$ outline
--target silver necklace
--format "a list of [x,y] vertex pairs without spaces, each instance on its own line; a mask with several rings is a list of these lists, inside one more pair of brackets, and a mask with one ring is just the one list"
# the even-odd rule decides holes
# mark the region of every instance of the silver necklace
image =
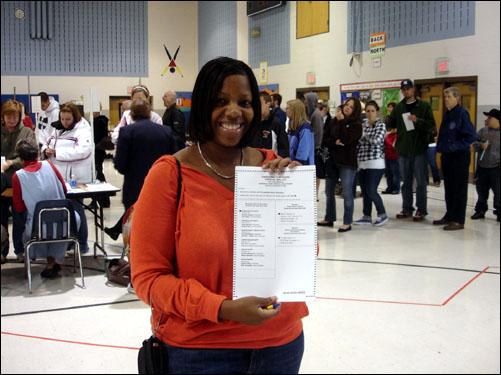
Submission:
[[[225,179],[231,179],[235,177],[235,175],[229,176],[224,175],[218,172],[215,168],[211,166],[205,158],[200,147],[200,143],[198,142],[197,144],[199,152],[203,160],[207,166],[208,167],[217,175]],[[244,157],[243,148],[241,150],[241,156],[240,165],[242,166],[244,161]]]

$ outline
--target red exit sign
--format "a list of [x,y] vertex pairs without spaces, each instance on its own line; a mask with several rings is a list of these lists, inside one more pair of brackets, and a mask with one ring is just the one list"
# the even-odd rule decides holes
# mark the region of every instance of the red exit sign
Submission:
[[448,71],[448,62],[443,62],[439,63],[439,71],[443,72]]

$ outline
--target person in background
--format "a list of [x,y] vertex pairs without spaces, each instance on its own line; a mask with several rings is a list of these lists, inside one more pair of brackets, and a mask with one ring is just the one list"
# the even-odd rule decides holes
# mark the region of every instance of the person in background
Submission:
[[[254,296],[232,300],[233,284],[233,247],[235,167],[241,165],[267,168],[274,171],[298,165],[289,158],[279,158],[272,150],[256,149],[248,146],[259,126],[261,118],[259,91],[254,73],[246,63],[225,57],[220,57],[205,64],[198,74],[192,96],[192,109],[188,125],[189,135],[194,144],[171,156],[161,157],[151,168],[134,209],[131,233],[131,275],[136,294],[142,301],[153,306],[152,331],[159,324],[157,335],[168,358],[166,373],[237,373],[256,372],[298,374],[304,350],[304,337],[301,319],[309,314],[304,302],[285,302],[273,310],[265,307],[277,302],[277,296]],[[179,205],[177,204],[178,172],[182,179]],[[258,368],[255,368],[255,358],[260,358]]]
[[[315,154],[315,158],[316,174],[317,182],[316,186],[317,202],[319,201],[319,194],[320,180],[325,179],[326,173],[326,161],[328,157],[328,149],[321,146]],[[323,123],[323,133],[325,133],[326,128],[332,119],[332,118],[329,112],[329,107],[326,105],[321,108]]]
[[52,123],[59,121],[59,116],[60,106],[58,102],[51,96],[49,97],[47,93],[41,92],[37,94],[41,99],[41,106],[42,112],[39,113],[37,128],[35,129],[35,133],[40,149],[46,143],[48,138],[54,134],[55,129],[52,125]]
[[[2,250],[1,263],[2,264],[6,263],[6,258],[3,254],[3,250],[9,245],[9,238],[7,228],[7,224],[4,225],[3,214],[4,214],[2,209],[2,219],[2,220],[0,228],[1,228],[1,236],[0,249]],[[3,193],[7,188],[7,178],[4,172],[4,170],[3,163],[0,163],[1,175],[1,193]],[[3,201],[2,202],[2,207],[3,209]],[[3,196],[2,199],[3,200]]]
[[151,109],[149,102],[141,99],[134,99],[131,105],[130,114],[134,123],[124,128],[120,131],[114,162],[115,169],[124,176],[122,199],[125,209],[124,214],[113,227],[106,227],[105,232],[115,241],[122,232],[122,221],[126,211],[136,202],[144,182],[144,180],[150,168],[157,159],[164,155],[168,155],[177,152],[177,142],[173,135],[171,127],[167,126],[158,127],[157,124],[149,120],[149,116]]
[[394,102],[390,102],[386,104],[387,114],[382,121],[386,124],[388,124],[391,113],[396,106],[396,103]]
[[[440,175],[438,167],[436,160],[437,148],[437,133],[436,128],[432,128],[430,132],[428,148],[427,154],[428,158],[428,164],[430,168],[432,173],[433,183],[435,187],[440,187]],[[428,168],[426,169],[427,174],[426,183],[429,184],[429,177]]]
[[272,100],[270,96],[266,91],[260,92],[261,110],[261,123],[258,131],[249,145],[251,147],[269,149],[274,151],[278,155],[282,157],[289,157],[289,141],[284,129],[279,119],[275,116],[271,116],[270,108]]
[[314,152],[314,138],[312,126],[307,120],[305,108],[304,104],[299,99],[287,101],[286,114],[289,119],[289,125],[288,136],[290,148],[290,156],[291,160],[296,161],[304,165],[315,165]]
[[174,136],[176,139],[178,149],[181,149],[185,147],[186,137],[186,131],[183,113],[178,109],[176,104],[177,98],[176,92],[170,90],[164,93],[163,102],[166,109],[162,118],[163,124],[170,127]]
[[[99,112],[93,112],[94,141],[95,147],[95,161],[96,179],[102,182],[106,181],[103,169],[103,165],[106,155],[106,150],[113,148],[108,128],[109,122],[108,118]],[[99,199],[99,203],[102,207],[106,208],[110,207],[110,197],[104,197]]]
[[342,193],[344,200],[344,208],[343,225],[339,228],[338,232],[342,233],[351,230],[351,225],[353,221],[354,202],[353,189],[355,176],[358,166],[357,158],[358,154],[357,150],[357,146],[363,132],[360,101],[357,97],[352,97],[347,100],[342,109],[331,122],[327,128],[322,141],[322,146],[327,147],[329,151],[329,158],[326,164],[326,184],[325,191],[327,199],[326,204],[326,212],[325,219],[317,223],[318,226],[328,226],[332,227],[333,223],[336,219],[336,209],[334,191],[338,180],[341,179],[342,189]]
[[354,224],[361,225],[372,225],[372,219],[371,213],[372,209],[372,203],[374,203],[377,213],[377,218],[374,224],[376,226],[381,226],[389,220],[381,196],[378,194],[377,189],[383,175],[385,167],[384,152],[384,141],[386,133],[386,126],[378,117],[379,105],[374,101],[368,101],[365,108],[367,118],[363,124],[363,133],[358,145],[358,161],[359,171],[358,171],[363,200],[363,217],[359,220],[355,221]]
[[471,156],[470,151],[470,145],[476,140],[476,134],[474,126],[471,122],[468,111],[459,104],[460,100],[460,92],[458,88],[454,87],[450,87],[444,90],[444,99],[447,110],[441,124],[437,144],[437,151],[442,153],[441,159],[444,181],[446,212],[443,218],[432,223],[435,225],[445,225],[443,229],[448,231],[464,229],[466,211],[468,186],[469,168]]
[[[322,112],[318,108],[318,94],[315,92],[310,92],[305,94],[304,99],[308,119],[313,129],[315,144],[315,149],[314,151],[315,155],[323,153],[322,143],[322,139],[324,128],[324,124],[322,116]],[[317,175],[316,182],[316,190],[318,191],[320,183],[320,179]],[[316,160],[319,163],[318,168],[321,169],[323,163],[321,159],[317,157]],[[290,122],[289,125],[290,128]]]
[[[61,175],[55,166],[49,161],[38,162],[38,145],[34,139],[28,138],[18,142],[16,149],[21,159],[24,163],[24,168],[17,171],[13,177],[13,204],[16,211],[20,213],[27,213],[27,218],[22,242],[26,243],[31,237],[35,208],[36,204],[40,201],[47,200],[65,199],[66,193],[66,188],[65,183]],[[41,273],[42,278],[54,279],[62,269],[59,263],[63,261],[68,243],[62,242],[61,243],[39,244],[32,245],[30,249],[30,259],[43,258],[47,258],[47,265]],[[79,226],[80,219],[75,212],[75,218]]]
[[488,209],[489,190],[492,189],[494,196],[494,213],[497,217],[497,221],[500,222],[501,211],[500,202],[500,110],[496,109],[492,109],[488,112],[482,112],[487,118],[485,121],[485,126],[477,132],[477,138],[473,145],[474,149],[478,154],[475,180],[478,199],[475,208],[475,212],[471,219],[476,220],[485,218],[485,214]]
[[332,119],[331,114],[330,116],[329,106],[327,105],[323,105],[323,106],[321,109],[322,116],[324,128],[325,131],[325,127],[329,124]]
[[401,178],[400,167],[398,159],[398,154],[395,149],[394,145],[396,140],[396,129],[391,129],[386,132],[385,143],[385,172],[387,183],[387,188],[381,194],[391,194],[396,195],[400,194],[400,184]]
[[[17,170],[23,168],[23,163],[18,154],[15,148],[17,143],[24,139],[31,139],[36,140],[34,132],[22,124],[21,119],[22,114],[18,103],[12,100],[9,100],[3,104],[1,112],[1,156],[5,157],[5,162],[1,163],[7,182],[7,187],[12,187],[12,177]],[[26,216],[18,213],[13,208],[11,198],[1,197],[1,223],[7,230],[8,226],[8,219],[11,213],[13,218],[12,237],[14,247],[14,251],[19,262],[24,262],[24,246],[22,238]],[[9,245],[7,242],[7,246],[2,249],[1,258],[2,264],[6,262],[6,258],[9,252]]]
[[284,129],[284,131],[287,131],[286,126],[287,117],[284,111],[280,108],[282,100],[282,96],[280,94],[276,93],[271,95],[272,99],[271,109],[272,107],[271,115],[277,117],[280,121]]
[[19,103],[20,107],[21,106],[22,119],[23,125],[29,128],[34,131],[35,131],[35,127],[26,107],[25,107],[24,103],[20,102]]
[[[395,216],[399,219],[413,217],[413,221],[420,221],[424,220],[427,213],[427,196],[426,173],[428,157],[427,152],[430,131],[436,126],[431,106],[428,102],[416,98],[414,85],[411,80],[407,79],[401,82],[401,91],[404,97],[402,101],[398,103],[394,110],[392,111],[387,124],[388,129],[397,129],[397,135],[395,148],[399,156],[400,169],[403,179],[403,184],[401,188],[402,198],[402,211]],[[416,179],[416,201],[417,209],[414,215],[413,198],[413,182],[414,176]],[[404,114],[411,123],[408,128],[404,122],[403,116]]]
[[[79,183],[89,183],[93,181],[92,170],[92,153],[94,145],[91,134],[91,128],[86,119],[82,117],[77,106],[71,102],[67,102],[61,106],[60,113],[60,120],[54,124],[56,129],[55,134],[50,137],[42,148],[41,152],[43,159],[47,159],[53,163],[60,173],[66,182],[75,180]],[[81,218],[81,223],[78,234],[81,254],[90,251],[87,243],[88,233],[87,221],[84,210],[83,199],[74,200],[75,209]]]
[[[123,114],[119,123],[113,130],[112,135],[112,141],[115,145],[118,141],[118,138],[121,127],[134,123],[130,115],[130,110],[128,109],[124,110]],[[150,96],[149,91],[146,86],[142,85],[138,85],[133,87],[131,94],[131,100],[137,99],[141,99],[145,101],[150,101]],[[158,124],[163,125],[162,118],[155,112],[151,110],[150,116],[150,120]],[[124,105],[122,103],[122,108]]]

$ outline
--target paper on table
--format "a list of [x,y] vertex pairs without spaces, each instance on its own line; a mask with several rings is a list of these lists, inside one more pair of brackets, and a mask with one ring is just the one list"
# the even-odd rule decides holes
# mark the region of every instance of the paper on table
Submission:
[[120,189],[108,183],[100,183],[98,184],[86,184],[87,190],[90,192],[106,191],[115,190],[120,190]]
[[281,174],[272,174],[257,167],[237,167],[235,181],[234,232],[233,299],[249,296],[258,296],[262,297],[277,296],[279,301],[285,302],[315,300],[316,291],[316,257],[317,251],[315,166],[304,166],[286,170]]
[[414,124],[411,120],[408,119],[408,117],[412,114],[409,112],[405,113],[403,113],[402,116],[407,131],[411,131],[415,129]]

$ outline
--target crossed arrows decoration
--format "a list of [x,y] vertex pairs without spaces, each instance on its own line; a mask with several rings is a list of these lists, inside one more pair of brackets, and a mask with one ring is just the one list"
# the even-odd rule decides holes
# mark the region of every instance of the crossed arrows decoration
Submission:
[[165,44],[163,45],[168,57],[170,60],[170,62],[168,66],[166,66],[161,76],[165,76],[164,75],[168,69],[169,69],[171,73],[174,73],[176,69],[182,77],[183,77],[183,75],[181,71],[177,65],[176,66],[175,60],[179,51],[180,47],[180,44],[178,47],[175,53],[174,58],[172,58]]

